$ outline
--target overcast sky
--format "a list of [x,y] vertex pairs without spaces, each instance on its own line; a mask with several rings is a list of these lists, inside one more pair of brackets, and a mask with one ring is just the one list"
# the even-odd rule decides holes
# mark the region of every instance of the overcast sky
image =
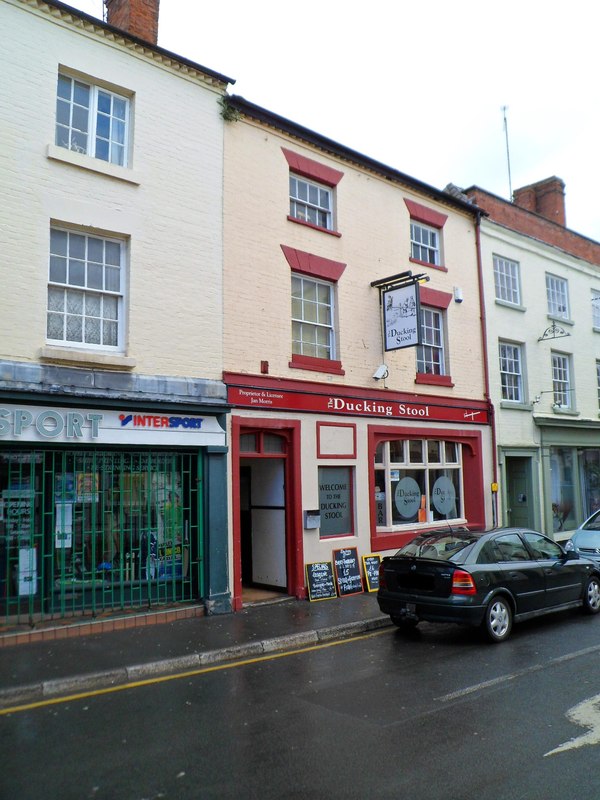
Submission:
[[[487,0],[428,0],[419,3],[406,0],[329,0],[299,4],[278,0],[160,0],[159,45],[236,80],[228,91],[442,190],[450,182],[465,188],[474,184],[508,200],[511,190],[556,175],[565,182],[567,227],[600,242],[599,160],[600,106],[597,95],[598,39],[593,0]],[[103,0],[72,0],[71,5],[101,19]],[[506,105],[510,183],[503,109]]]

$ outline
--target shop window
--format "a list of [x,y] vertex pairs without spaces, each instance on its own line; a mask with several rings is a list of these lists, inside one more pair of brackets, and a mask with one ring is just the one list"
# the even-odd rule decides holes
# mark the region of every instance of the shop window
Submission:
[[62,617],[84,609],[123,608],[198,598],[197,572],[200,525],[198,488],[199,466],[196,454],[169,452],[66,451],[51,450],[0,452],[0,594],[0,604],[8,615],[17,615],[25,610]]
[[333,467],[325,466],[318,469],[319,496],[320,526],[320,538],[327,538],[338,536],[352,535],[354,531],[353,467],[339,466]]
[[593,447],[591,448],[583,448],[580,457],[583,485],[584,517],[587,517],[600,509],[600,449]]
[[553,529],[555,533],[571,529],[576,527],[575,510],[575,468],[574,452],[572,448],[550,447],[551,502],[553,523]]
[[375,487],[376,521],[377,527],[393,528],[420,523],[463,520],[464,516],[464,507],[462,479],[461,449],[455,442],[432,439],[422,440],[404,440],[396,439],[379,443],[376,451],[374,467]]

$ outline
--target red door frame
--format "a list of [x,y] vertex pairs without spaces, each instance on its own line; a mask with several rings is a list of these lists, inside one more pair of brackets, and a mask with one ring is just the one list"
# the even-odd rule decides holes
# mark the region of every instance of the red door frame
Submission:
[[232,601],[233,611],[239,611],[242,607],[241,529],[240,500],[240,458],[263,457],[249,453],[240,453],[240,437],[243,433],[265,431],[276,433],[284,438],[286,445],[285,453],[272,454],[272,457],[284,458],[285,491],[286,557],[287,585],[287,593],[300,599],[306,598],[303,562],[303,531],[301,497],[300,439],[301,427],[300,421],[279,419],[232,416],[232,434],[231,438],[232,458],[232,514],[233,536],[233,572]]

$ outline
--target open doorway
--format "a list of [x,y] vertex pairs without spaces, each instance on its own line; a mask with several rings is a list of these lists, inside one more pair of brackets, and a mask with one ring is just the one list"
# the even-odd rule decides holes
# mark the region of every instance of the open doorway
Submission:
[[242,591],[244,604],[271,599],[287,591],[286,544],[286,520],[284,459],[242,458],[240,462],[240,519]]
[[302,519],[300,507],[300,467],[298,459],[300,426],[297,422],[268,419],[259,421],[234,416],[232,433],[233,605],[235,611],[250,603],[290,596],[305,597],[303,574]]

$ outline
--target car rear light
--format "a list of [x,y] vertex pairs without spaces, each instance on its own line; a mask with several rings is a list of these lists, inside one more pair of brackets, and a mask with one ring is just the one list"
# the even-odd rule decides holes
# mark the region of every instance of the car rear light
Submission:
[[386,584],[384,565],[380,563],[379,572],[379,588],[387,589],[387,582]]
[[452,579],[452,594],[463,595],[471,595],[476,594],[476,586],[473,577],[468,572],[458,569],[454,571]]

